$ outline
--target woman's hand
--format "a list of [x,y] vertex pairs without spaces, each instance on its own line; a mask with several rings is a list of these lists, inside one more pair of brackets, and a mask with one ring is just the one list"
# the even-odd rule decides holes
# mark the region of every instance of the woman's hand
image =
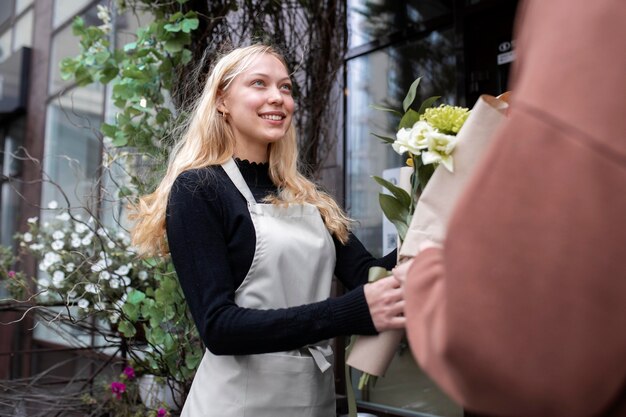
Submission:
[[389,276],[367,284],[364,287],[364,292],[374,326],[379,333],[387,330],[405,328],[405,317],[403,316],[404,306],[403,291],[399,281],[392,276]]

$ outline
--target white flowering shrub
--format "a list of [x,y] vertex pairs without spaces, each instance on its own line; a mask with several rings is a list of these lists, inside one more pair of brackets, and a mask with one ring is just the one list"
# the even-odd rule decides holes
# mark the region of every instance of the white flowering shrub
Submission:
[[[144,292],[157,284],[154,278],[156,264],[138,259],[130,244],[130,238],[126,232],[114,231],[101,226],[92,218],[84,219],[79,215],[71,216],[66,210],[55,216],[53,221],[38,224],[38,217],[28,219],[29,231],[18,237],[21,246],[37,258],[40,273],[37,282],[38,297],[43,300],[60,301],[69,306],[77,306],[79,316],[94,314],[113,323],[117,323],[120,313],[129,293],[134,290]],[[56,204],[52,201],[48,207],[55,208]]]
[[58,208],[58,204],[52,200],[47,208],[59,212],[54,218],[41,224],[37,217],[28,219],[29,229],[27,233],[15,235],[22,249],[36,258],[39,271],[37,278],[30,278],[12,271],[6,272],[12,280],[9,289],[14,297],[40,304],[67,306],[71,321],[94,317],[109,324],[112,333],[128,340],[129,355],[137,363],[138,369],[185,383],[191,378],[202,355],[202,346],[188,311],[171,262],[168,258],[140,259],[132,247],[128,233],[105,228],[92,217],[85,219],[78,215],[70,215],[68,210]]

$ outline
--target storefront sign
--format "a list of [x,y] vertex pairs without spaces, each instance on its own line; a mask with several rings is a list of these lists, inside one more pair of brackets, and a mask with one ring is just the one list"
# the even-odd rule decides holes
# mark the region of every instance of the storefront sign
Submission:
[[498,45],[498,49],[499,53],[497,56],[497,64],[502,65],[510,63],[515,60],[515,50],[514,52],[515,41],[511,40],[513,41],[508,41],[502,42]]

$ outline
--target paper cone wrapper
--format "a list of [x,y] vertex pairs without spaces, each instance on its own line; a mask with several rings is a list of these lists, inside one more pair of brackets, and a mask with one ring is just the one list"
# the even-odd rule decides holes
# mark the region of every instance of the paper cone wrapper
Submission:
[[490,143],[494,133],[505,118],[505,112],[508,105],[506,101],[487,95],[481,95],[474,106],[468,118],[457,135],[458,142],[453,152],[454,172],[450,172],[443,166],[438,167],[429,181],[418,201],[406,236],[399,253],[400,258],[413,257],[419,252],[420,248],[431,244],[442,245],[450,217],[456,203],[464,188]]
[[[346,362],[350,366],[361,371],[377,376],[383,377],[396,352],[401,339],[404,334],[404,330],[393,330],[380,333],[381,334],[374,336],[359,336],[354,343]],[[402,167],[400,170],[398,186],[411,194],[411,176],[413,172],[413,167]]]
[[375,336],[359,336],[354,345],[346,362],[349,366],[372,375],[383,377],[398,348],[400,341],[404,334],[404,330],[389,330],[381,333]]

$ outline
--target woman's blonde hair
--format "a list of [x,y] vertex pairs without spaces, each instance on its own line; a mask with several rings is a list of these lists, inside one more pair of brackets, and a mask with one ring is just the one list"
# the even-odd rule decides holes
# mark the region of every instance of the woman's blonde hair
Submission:
[[[130,219],[135,221],[131,231],[132,241],[142,256],[166,254],[168,250],[165,237],[166,211],[170,191],[176,179],[182,172],[193,169],[222,164],[234,156],[235,138],[225,118],[218,114],[217,106],[218,96],[226,91],[236,76],[246,71],[260,54],[270,54],[275,56],[287,67],[285,60],[275,49],[269,46],[257,44],[236,49],[221,58],[216,64],[207,79],[202,93],[196,103],[184,128],[181,140],[172,148],[166,173],[154,192],[140,198],[137,205],[131,209]],[[297,149],[295,129],[292,124],[283,139],[269,145],[269,175],[279,191],[277,196],[269,201],[274,204],[297,203],[310,203],[317,207],[328,230],[342,243],[347,243],[350,220],[331,196],[317,189],[315,185],[297,171]]]

